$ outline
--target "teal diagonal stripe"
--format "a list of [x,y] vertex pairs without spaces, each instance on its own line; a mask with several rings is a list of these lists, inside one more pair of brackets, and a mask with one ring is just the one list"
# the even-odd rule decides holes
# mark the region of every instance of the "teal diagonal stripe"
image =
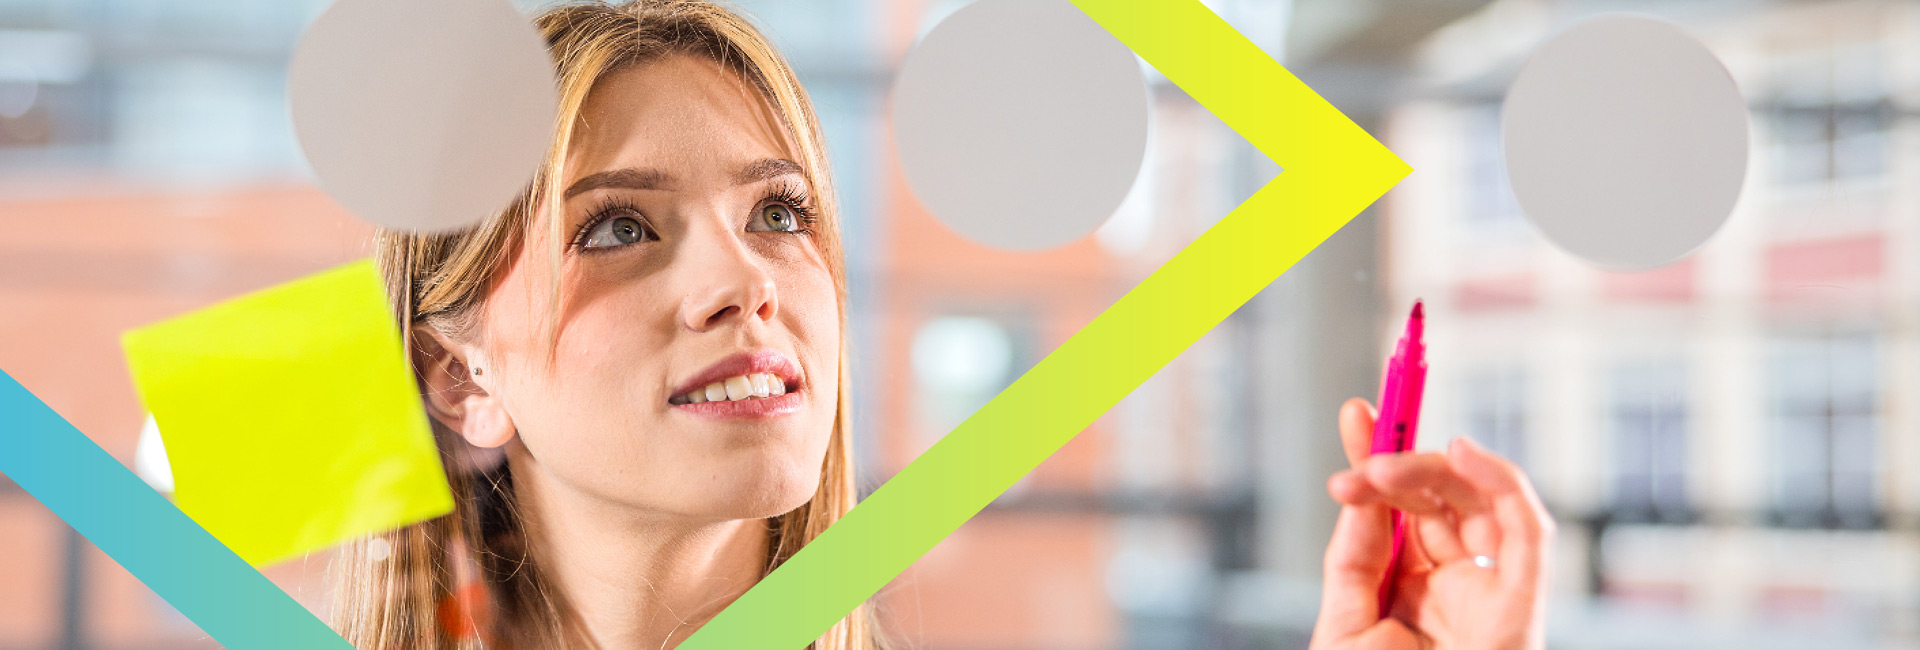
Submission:
[[229,650],[352,650],[351,646],[276,585],[263,576],[8,375],[0,371],[0,471],[16,483]]

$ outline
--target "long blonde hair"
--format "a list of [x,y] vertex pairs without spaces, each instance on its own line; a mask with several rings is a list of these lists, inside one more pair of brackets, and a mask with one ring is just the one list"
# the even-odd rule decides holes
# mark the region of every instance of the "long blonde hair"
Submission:
[[[818,216],[813,235],[836,286],[842,331],[837,412],[818,489],[809,503],[768,521],[769,547],[766,568],[772,570],[853,507],[856,497],[851,455],[844,270],[836,202],[817,117],[790,67],[760,31],[734,12],[702,0],[635,0],[620,4],[597,1],[568,4],[543,11],[535,20],[556,62],[560,109],[548,158],[525,193],[503,211],[466,230],[432,235],[384,229],[376,235],[376,257],[411,354],[419,354],[411,328],[428,325],[460,341],[475,336],[475,315],[494,274],[527,242],[532,228],[548,227],[551,241],[560,242],[559,200],[562,168],[581,109],[593,85],[613,71],[672,54],[706,57],[739,74],[772,106],[813,190]],[[465,650],[483,648],[591,648],[570,607],[530,559],[506,464],[475,461],[473,448],[437,422],[434,426],[456,501],[454,513],[347,544],[334,562],[336,628],[360,650]],[[816,650],[865,650],[876,647],[874,625],[864,605],[813,643]],[[561,248],[555,245],[549,260],[557,279]]]

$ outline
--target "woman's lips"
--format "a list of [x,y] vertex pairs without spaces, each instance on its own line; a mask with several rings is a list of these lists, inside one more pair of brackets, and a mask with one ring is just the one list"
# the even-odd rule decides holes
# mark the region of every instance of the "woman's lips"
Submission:
[[784,354],[770,347],[734,354],[717,361],[680,384],[668,398],[670,406],[695,416],[759,418],[780,416],[800,410],[805,400],[800,394],[803,389],[796,364]]
[[670,399],[730,378],[755,374],[771,374],[780,378],[788,392],[796,392],[802,388],[797,364],[784,354],[771,348],[763,348],[751,351],[733,354],[719,360],[676,386],[669,395]]
[[789,392],[782,395],[735,400],[712,401],[697,403],[674,404],[672,408],[699,417],[726,418],[771,418],[798,412],[803,406],[804,398],[800,392]]

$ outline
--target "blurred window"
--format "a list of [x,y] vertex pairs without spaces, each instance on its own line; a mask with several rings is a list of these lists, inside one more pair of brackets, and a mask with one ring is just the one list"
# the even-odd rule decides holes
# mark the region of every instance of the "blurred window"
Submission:
[[1526,467],[1527,399],[1525,368],[1517,366],[1487,367],[1470,373],[1464,383],[1465,429],[1467,435],[1503,456],[1522,466]]
[[1832,104],[1805,106],[1784,105],[1773,108],[1769,119],[1777,182],[1785,186],[1810,185],[1848,181],[1870,181],[1884,176],[1887,164],[1890,107],[1884,103],[1876,102],[1868,104]]
[[913,340],[911,352],[913,372],[917,385],[917,404],[921,431],[934,439],[942,437],[1011,383],[1015,366],[1017,344],[1010,329],[994,319],[976,316],[941,316],[929,320],[920,327]]
[[0,169],[116,176],[172,182],[223,182],[296,177],[305,172],[286,116],[284,80],[286,63],[303,27],[327,4],[326,0],[178,0],[88,1],[0,0]]
[[1612,443],[1612,514],[1617,520],[1680,523],[1693,518],[1686,487],[1687,448],[1689,420],[1685,366],[1677,360],[1630,362],[1615,367],[1610,378],[1610,397],[1607,421]]
[[1472,227],[1492,231],[1501,231],[1521,227],[1522,213],[1506,172],[1500,127],[1500,108],[1498,104],[1484,104],[1466,108],[1464,118],[1467,176],[1465,219]]
[[1771,107],[1766,116],[1776,182],[1784,186],[1821,185],[1834,182],[1870,181],[1882,178],[1888,169],[1889,139],[1893,111],[1889,101],[1883,61],[1886,52],[1877,42],[1775,56],[1769,74]]
[[1887,166],[1887,157],[1890,108],[1884,102],[1863,105],[1837,106],[1833,112],[1832,176],[1835,180],[1876,179],[1883,175]]
[[1861,336],[1784,337],[1773,342],[1769,363],[1769,382],[1771,411],[1773,520],[1781,525],[1803,527],[1864,528],[1882,524],[1878,496],[1879,372],[1873,339]]
[[132,173],[178,180],[239,178],[294,169],[301,163],[285,113],[283,73],[277,66],[214,60],[172,59],[148,63],[126,64],[116,89],[117,98],[112,120],[114,163]]

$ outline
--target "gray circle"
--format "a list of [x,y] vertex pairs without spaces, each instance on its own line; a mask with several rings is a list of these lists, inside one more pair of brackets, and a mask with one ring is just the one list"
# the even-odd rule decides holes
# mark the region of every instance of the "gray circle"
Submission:
[[975,241],[1002,249],[1035,250],[1057,247],[1088,235],[1115,212],[1138,174],[1146,150],[1149,94],[1136,56],[1080,10],[1064,0],[981,0],[962,7],[933,28],[907,56],[892,88],[894,142],[907,182],[922,203],[947,226]]
[[1724,66],[1704,45],[1674,25],[1643,16],[1610,15],[1587,20],[1557,35],[1530,55],[1505,97],[1502,126],[1507,172],[1522,211],[1557,246],[1599,266],[1622,270],[1645,269],[1677,261],[1702,246],[1730,215],[1744,182],[1749,146],[1748,115],[1742,95]]
[[288,92],[295,133],[321,187],[357,216],[383,226],[430,232],[466,227],[506,207],[529,183],[550,145],[557,108],[554,67],[539,33],[505,0],[339,0],[317,18],[302,38],[288,71]]

